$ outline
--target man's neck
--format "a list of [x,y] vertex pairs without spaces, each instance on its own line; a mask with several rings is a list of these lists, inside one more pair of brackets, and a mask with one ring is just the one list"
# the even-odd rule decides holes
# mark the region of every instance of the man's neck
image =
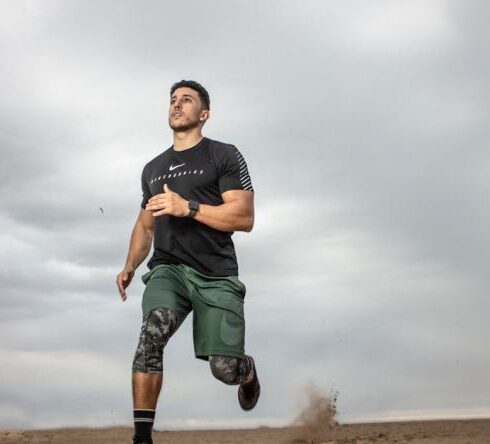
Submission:
[[174,141],[173,146],[175,151],[183,151],[194,146],[198,144],[203,137],[200,130],[196,131],[182,132],[174,132]]

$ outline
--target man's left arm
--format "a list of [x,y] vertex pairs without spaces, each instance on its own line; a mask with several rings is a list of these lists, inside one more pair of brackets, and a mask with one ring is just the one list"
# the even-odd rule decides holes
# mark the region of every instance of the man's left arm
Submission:
[[[222,193],[223,204],[214,206],[215,205],[199,204],[199,210],[194,217],[194,219],[211,227],[217,230],[230,232],[237,231],[251,232],[254,222],[254,192],[249,190],[229,190]],[[187,217],[190,211],[188,207],[188,201],[173,191],[165,183],[164,188],[164,193],[156,195],[149,199],[146,210],[152,210],[154,217],[166,214],[178,217]]]
[[199,206],[199,210],[194,217],[194,219],[220,231],[241,231],[250,232],[254,224],[254,192],[247,190],[230,190],[222,193],[223,204],[216,206],[201,204]]

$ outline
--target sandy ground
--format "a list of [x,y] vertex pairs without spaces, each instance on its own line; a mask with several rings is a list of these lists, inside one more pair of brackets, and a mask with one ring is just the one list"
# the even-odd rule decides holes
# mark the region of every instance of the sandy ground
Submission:
[[[259,444],[294,443],[298,444],[343,443],[347,444],[376,443],[472,444],[477,443],[490,443],[490,419],[478,420],[424,421],[334,425],[325,430],[312,429],[307,427],[265,428],[239,430],[187,431],[172,432],[156,431],[154,435],[154,444],[192,444],[196,443]],[[27,431],[17,430],[0,430],[0,443],[11,444],[35,443],[72,444],[93,444],[102,443],[109,444],[131,443],[132,428],[119,427],[117,428],[91,429],[87,428],[71,428]]]

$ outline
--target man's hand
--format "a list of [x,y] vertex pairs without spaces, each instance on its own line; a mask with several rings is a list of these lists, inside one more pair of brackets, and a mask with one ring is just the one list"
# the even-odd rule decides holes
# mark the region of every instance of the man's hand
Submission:
[[164,184],[164,193],[158,194],[150,198],[145,208],[147,210],[153,211],[153,217],[167,214],[179,217],[185,217],[189,215],[188,201],[183,198],[178,194],[170,190],[167,184]]
[[116,282],[117,284],[122,301],[125,301],[127,298],[127,294],[126,296],[125,290],[130,283],[134,275],[135,271],[135,270],[131,268],[126,266],[123,271],[118,274]]

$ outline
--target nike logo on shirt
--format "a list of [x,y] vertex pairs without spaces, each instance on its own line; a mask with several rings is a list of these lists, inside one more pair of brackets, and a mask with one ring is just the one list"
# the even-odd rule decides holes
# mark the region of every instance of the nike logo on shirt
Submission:
[[185,163],[182,164],[174,166],[172,164],[169,168],[170,171],[173,171],[175,169],[185,165]]

